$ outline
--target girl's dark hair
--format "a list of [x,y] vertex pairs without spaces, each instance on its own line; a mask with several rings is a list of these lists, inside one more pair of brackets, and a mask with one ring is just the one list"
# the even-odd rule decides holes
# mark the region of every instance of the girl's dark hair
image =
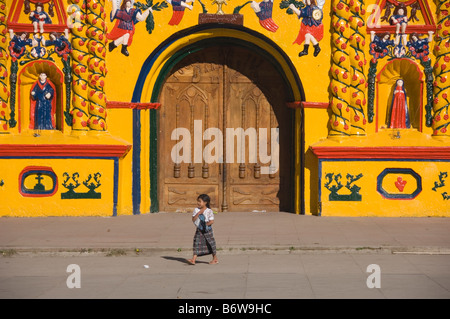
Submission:
[[200,194],[197,199],[200,199],[206,203],[206,207],[209,208],[210,208],[210,197],[206,194]]

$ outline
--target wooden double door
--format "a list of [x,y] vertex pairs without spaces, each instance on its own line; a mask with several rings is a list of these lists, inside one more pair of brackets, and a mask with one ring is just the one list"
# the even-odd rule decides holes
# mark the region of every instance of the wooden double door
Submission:
[[160,98],[162,106],[159,112],[158,129],[158,196],[160,211],[190,211],[196,207],[196,199],[200,193],[207,193],[211,198],[212,209],[220,211],[293,211],[293,162],[294,154],[293,137],[294,111],[286,107],[286,90],[283,80],[271,63],[247,49],[231,46],[216,46],[192,53],[174,67],[163,85]]

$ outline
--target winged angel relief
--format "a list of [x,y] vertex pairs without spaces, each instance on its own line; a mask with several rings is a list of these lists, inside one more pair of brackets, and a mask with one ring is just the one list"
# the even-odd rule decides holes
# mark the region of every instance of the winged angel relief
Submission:
[[299,52],[299,57],[303,56],[308,54],[310,44],[312,44],[314,48],[313,55],[316,57],[321,50],[319,44],[323,37],[324,29],[322,21],[323,17],[323,7],[325,3],[325,0],[305,0],[305,2],[293,0],[283,0],[280,4],[281,9],[287,9],[286,14],[297,14],[298,19],[302,19],[300,29],[297,37],[294,43],[300,45],[304,43],[303,51]]
[[165,2],[153,4],[153,0],[147,0],[146,5],[139,2],[134,3],[134,0],[114,0],[110,0],[112,3],[112,9],[110,17],[111,22],[116,21],[114,26],[111,32],[107,34],[107,38],[112,41],[109,44],[109,52],[113,51],[117,46],[122,45],[121,52],[124,56],[129,56],[128,48],[132,43],[136,24],[141,21],[146,21],[146,29],[150,35],[154,29],[154,22],[153,11],[159,11],[169,6]]

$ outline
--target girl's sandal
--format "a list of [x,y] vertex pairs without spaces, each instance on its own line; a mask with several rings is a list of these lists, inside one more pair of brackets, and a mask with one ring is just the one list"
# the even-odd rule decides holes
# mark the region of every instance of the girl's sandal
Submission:
[[195,265],[195,262],[193,260],[189,259],[187,259],[187,262],[192,265]]
[[210,262],[208,263],[210,264],[217,264],[220,262],[218,260],[214,260]]

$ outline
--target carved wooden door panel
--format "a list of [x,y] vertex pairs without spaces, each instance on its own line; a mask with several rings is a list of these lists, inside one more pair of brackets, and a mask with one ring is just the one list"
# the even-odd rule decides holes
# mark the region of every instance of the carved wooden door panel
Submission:
[[222,128],[223,68],[218,56],[214,57],[204,52],[187,58],[174,67],[173,71],[166,81],[162,90],[161,99],[162,107],[160,111],[158,145],[158,182],[159,204],[161,211],[180,211],[191,210],[195,207],[198,194],[205,193],[211,197],[211,204],[214,209],[219,209],[219,196],[221,189],[221,173],[218,161],[208,164],[203,158],[203,150],[207,141],[203,141],[203,133],[209,128]]
[[[226,180],[223,197],[225,206],[231,211],[270,211],[291,210],[291,199],[289,185],[289,174],[291,157],[292,119],[291,110],[286,107],[285,91],[282,85],[283,82],[277,72],[271,64],[261,57],[240,49],[235,49],[227,52],[224,76],[224,92],[225,96],[224,109],[226,126],[233,129],[242,128],[242,136],[226,134],[225,143],[228,150],[232,148],[230,144],[234,144],[234,161],[227,160],[225,168]],[[240,137],[241,143],[237,142]]]
[[[213,47],[191,55],[176,66],[166,81],[161,94],[161,107],[159,121],[158,154],[158,186],[160,211],[176,211],[191,210],[196,204],[196,197],[201,193],[206,193],[211,196],[213,208],[222,211],[269,211],[290,210],[292,202],[290,180],[290,172],[292,155],[292,111],[286,107],[285,89],[281,86],[282,81],[273,66],[262,58],[244,49],[232,47]],[[279,128],[279,122],[284,125]]]

